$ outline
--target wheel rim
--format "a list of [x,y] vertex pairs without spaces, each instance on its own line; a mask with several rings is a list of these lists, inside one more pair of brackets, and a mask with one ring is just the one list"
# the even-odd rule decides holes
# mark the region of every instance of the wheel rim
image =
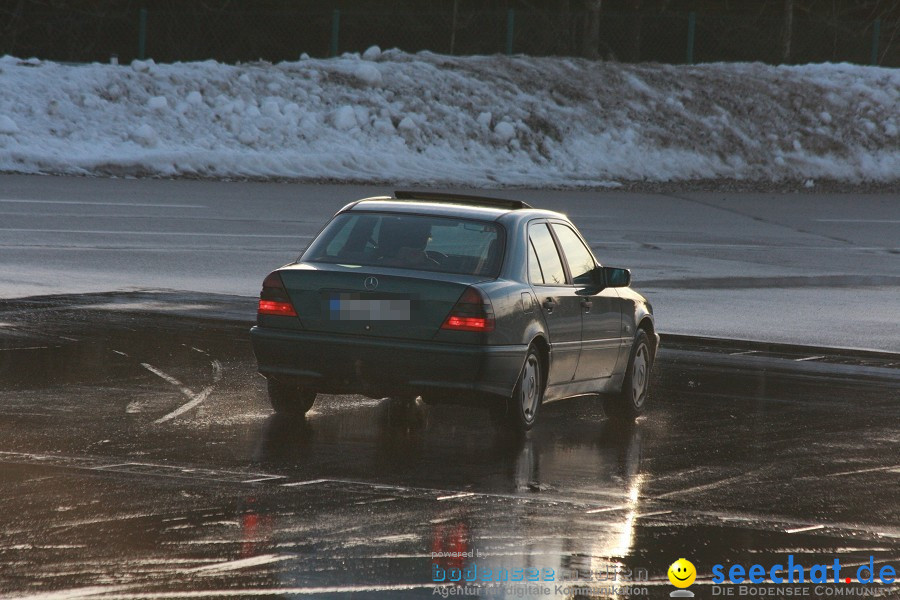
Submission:
[[632,396],[635,407],[639,407],[643,404],[649,378],[649,353],[646,345],[641,343],[636,351],[632,367],[631,386],[632,384]]
[[533,354],[529,356],[522,374],[520,397],[522,411],[526,421],[528,422],[533,421],[538,403],[540,392],[540,373],[537,359]]

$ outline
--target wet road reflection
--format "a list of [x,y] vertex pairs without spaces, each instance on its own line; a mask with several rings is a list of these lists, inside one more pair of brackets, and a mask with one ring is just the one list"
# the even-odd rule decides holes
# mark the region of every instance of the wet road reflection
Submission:
[[[896,563],[900,548],[896,494],[900,465],[900,397],[895,369],[862,376],[797,369],[785,358],[762,362],[704,351],[666,349],[657,364],[653,411],[630,427],[606,419],[596,397],[548,404],[539,427],[523,438],[496,432],[485,411],[346,396],[323,397],[304,420],[273,417],[253,363],[245,325],[112,311],[6,305],[0,312],[0,581],[0,595],[77,589],[83,597],[163,597],[271,594],[432,597],[432,579],[476,568],[492,577],[529,569],[557,574],[593,573],[596,585],[614,582],[644,586],[652,598],[668,596],[667,565],[684,555],[699,567],[696,588],[710,585],[710,566],[722,562],[781,560],[788,552],[809,562],[838,555],[845,562],[876,560]],[[485,597],[510,597],[508,587],[484,587]],[[568,582],[565,589],[549,597],[575,597],[579,586]],[[592,597],[622,597],[619,592],[597,593]]]

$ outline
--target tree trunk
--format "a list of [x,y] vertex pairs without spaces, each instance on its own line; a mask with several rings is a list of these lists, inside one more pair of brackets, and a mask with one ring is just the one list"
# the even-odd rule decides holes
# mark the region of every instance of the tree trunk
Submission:
[[454,0],[453,5],[450,45],[450,55],[455,55],[455,42],[457,29],[458,9],[459,0]]
[[791,60],[792,33],[794,6],[794,0],[784,0],[784,19],[782,35],[782,63],[787,63]]
[[585,58],[594,59],[599,58],[599,25],[602,0],[585,0],[587,11],[587,17],[585,21],[583,47]]
[[559,26],[561,45],[561,54],[568,55],[574,54],[574,50],[576,47],[572,24],[570,0],[561,0],[560,5]]
[[642,0],[629,0],[628,7],[631,13],[630,18],[630,27],[628,43],[628,60],[635,62],[639,62],[641,53],[642,19]]
[[9,18],[5,30],[0,28],[0,40],[2,40],[1,50],[10,55],[15,55],[16,40],[21,24],[20,22],[24,6],[24,0],[18,0],[14,9],[9,12]]

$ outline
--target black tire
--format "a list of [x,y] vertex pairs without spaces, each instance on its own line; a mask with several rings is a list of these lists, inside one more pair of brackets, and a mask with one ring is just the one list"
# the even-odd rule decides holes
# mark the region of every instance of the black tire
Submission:
[[270,378],[266,380],[269,399],[274,410],[278,415],[299,416],[303,416],[309,411],[315,401],[317,393],[298,386],[283,383]]
[[633,421],[645,410],[650,395],[650,375],[654,361],[653,348],[645,331],[638,330],[630,355],[626,372],[621,391],[617,395],[606,399],[604,407],[605,411],[609,417],[622,420]]
[[541,355],[535,347],[531,346],[528,351],[524,365],[512,395],[509,399],[502,399],[489,406],[491,420],[497,425],[504,426],[518,432],[525,432],[531,429],[536,421],[544,396],[543,368]]

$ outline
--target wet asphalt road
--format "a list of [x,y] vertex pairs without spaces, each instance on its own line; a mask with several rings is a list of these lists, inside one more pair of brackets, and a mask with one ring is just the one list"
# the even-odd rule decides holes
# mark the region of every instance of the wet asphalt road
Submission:
[[[656,363],[652,410],[632,427],[607,420],[596,397],[545,405],[539,426],[524,439],[494,431],[483,411],[347,397],[322,397],[304,421],[279,420],[268,409],[263,380],[255,374],[246,323],[6,300],[0,310],[0,596],[140,598],[306,595],[316,597],[433,597],[432,552],[474,551],[477,558],[438,560],[440,569],[469,566],[566,570],[647,569],[648,580],[635,583],[648,597],[668,597],[667,565],[682,556],[694,562],[700,574],[691,589],[700,597],[712,597],[711,568],[715,563],[782,564],[790,553],[800,563],[882,564],[900,564],[900,365],[891,357],[809,356],[672,340]],[[514,596],[522,584],[480,588],[482,597],[574,597],[575,584],[540,596]],[[897,585],[878,589],[890,598],[900,595]],[[595,587],[595,598],[623,597]]]
[[[538,207],[565,212],[581,230],[601,264],[631,268],[635,289],[651,300],[662,332],[900,352],[900,323],[897,298],[900,284],[900,192],[832,194],[815,189],[800,193],[695,192],[691,193],[518,189],[487,191],[488,195],[511,196]],[[347,203],[368,196],[390,194],[394,187],[382,185],[350,185],[34,176],[0,174],[0,298],[145,289],[172,289],[192,293],[256,296],[267,272],[295,259],[331,216]]]

